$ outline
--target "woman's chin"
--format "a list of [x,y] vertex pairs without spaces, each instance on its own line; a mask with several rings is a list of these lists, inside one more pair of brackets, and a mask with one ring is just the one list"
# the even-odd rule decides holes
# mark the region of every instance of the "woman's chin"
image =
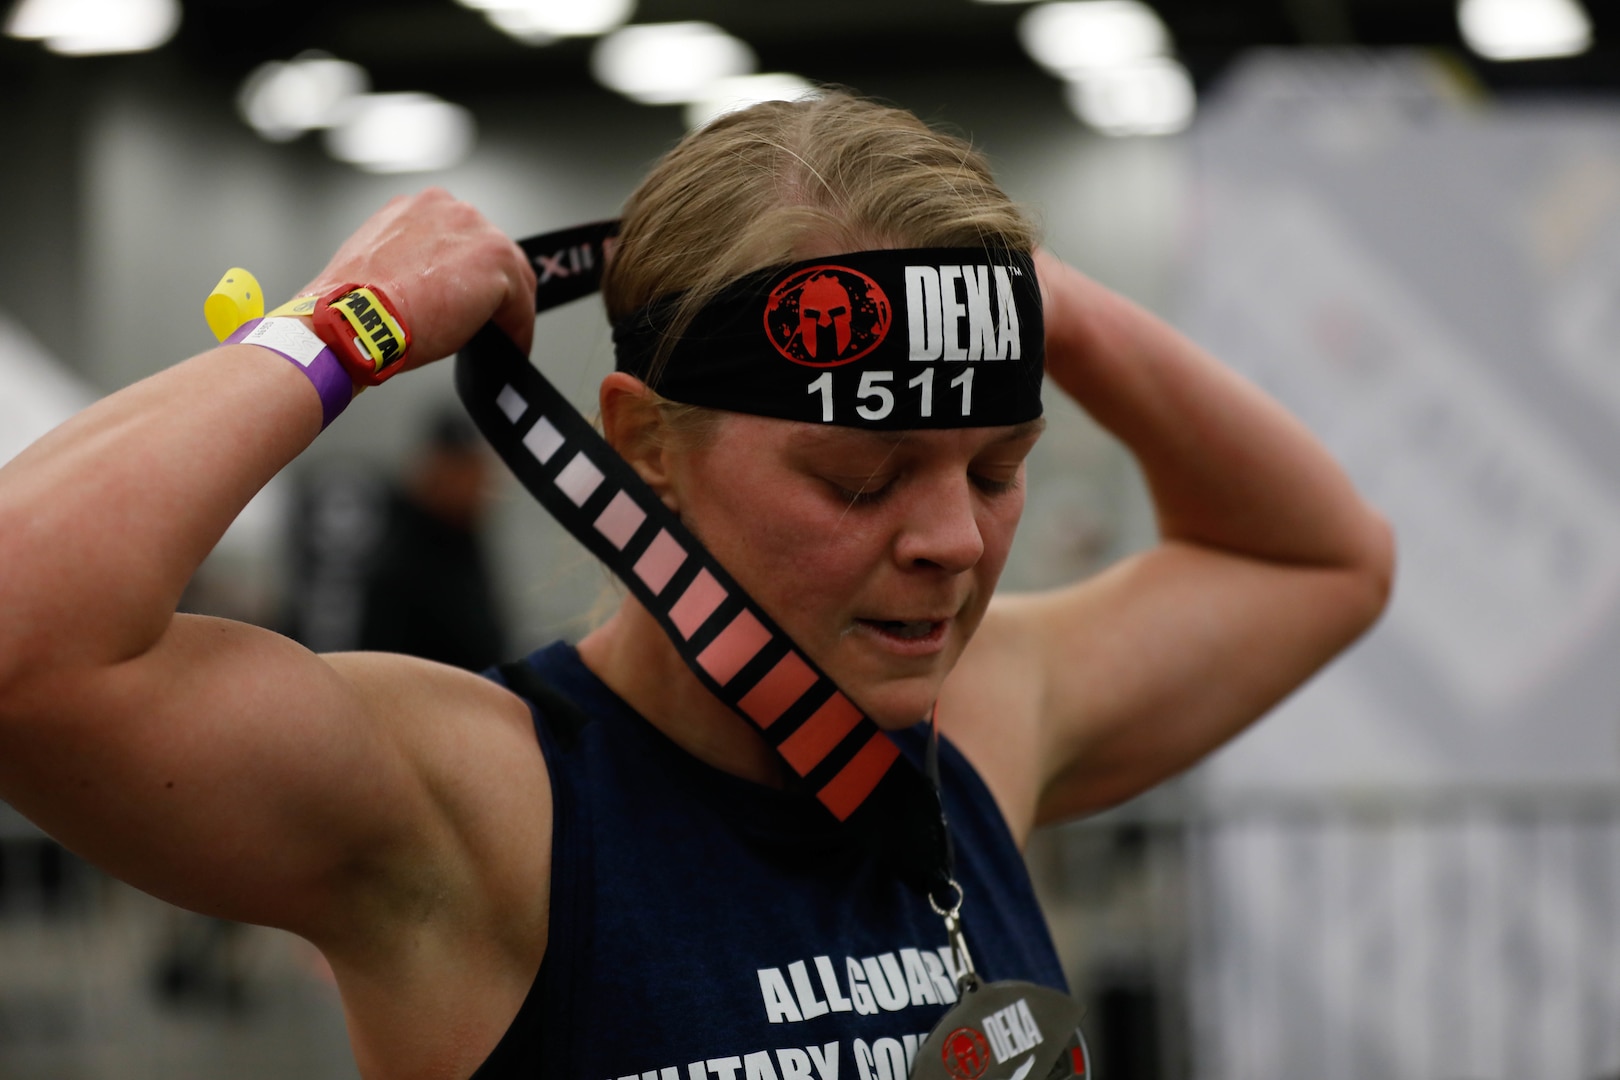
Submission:
[[897,685],[891,684],[859,694],[855,701],[879,727],[886,731],[903,730],[931,717],[939,688],[932,680],[907,680],[906,684]]

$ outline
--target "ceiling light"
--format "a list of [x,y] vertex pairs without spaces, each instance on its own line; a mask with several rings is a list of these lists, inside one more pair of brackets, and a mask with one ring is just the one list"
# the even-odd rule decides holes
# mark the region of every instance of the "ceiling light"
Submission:
[[173,36],[180,23],[181,9],[178,0],[19,0],[6,19],[5,34],[17,38],[44,41],[49,50],[66,55],[84,55],[136,52],[158,48]]
[[687,104],[684,117],[689,128],[701,127],[720,116],[764,101],[794,100],[815,92],[813,84],[801,76],[784,73],[769,73],[727,77],[710,84],[699,97]]
[[1166,58],[1151,58],[1079,74],[1068,84],[1067,94],[1070,107],[1085,123],[1104,134],[1121,136],[1174,134],[1183,130],[1190,124],[1196,109],[1196,96],[1191,77],[1179,62]]
[[1055,73],[1067,77],[1075,73],[1167,55],[1171,49],[1167,29],[1152,8],[1135,0],[1073,0],[1043,4],[1031,9],[1020,18],[1018,32],[1025,49],[1038,63]]
[[644,104],[662,104],[693,101],[702,96],[706,87],[723,78],[751,73],[756,63],[752,49],[718,27],[701,21],[628,26],[600,40],[592,55],[592,71],[602,84]]
[[369,80],[365,70],[356,64],[312,52],[288,62],[273,61],[260,65],[245,80],[238,95],[238,106],[242,116],[261,136],[272,141],[286,141],[312,129],[325,128],[337,123],[354,100],[368,89]]
[[1468,46],[1480,56],[1493,60],[1508,61],[1576,55],[1590,48],[1593,36],[1590,19],[1578,0],[1460,0],[1457,11],[1459,27]]
[[327,149],[335,157],[370,172],[387,173],[427,171],[449,168],[464,159],[471,150],[476,133],[471,114],[464,108],[425,93],[364,94],[353,100],[341,122],[327,131],[325,138]]
[[536,19],[531,11],[521,7],[502,7],[486,10],[485,15],[490,24],[509,36],[527,45],[541,46],[553,43],[562,36]]
[[459,0],[460,5],[480,11],[500,30],[528,44],[541,45],[561,37],[589,37],[617,29],[629,21],[636,8],[635,0]]

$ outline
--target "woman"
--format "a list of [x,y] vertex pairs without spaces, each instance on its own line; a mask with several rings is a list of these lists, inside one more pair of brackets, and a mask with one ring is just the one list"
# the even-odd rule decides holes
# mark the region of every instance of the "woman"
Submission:
[[[937,964],[944,928],[875,850],[811,814],[775,751],[687,670],[655,619],[632,598],[577,646],[543,650],[527,666],[563,698],[537,710],[494,680],[385,653],[318,656],[258,628],[173,613],[185,582],[242,505],[318,434],[323,406],[296,365],[253,344],[206,352],[107,398],[37,443],[0,474],[0,794],[68,846],[136,886],[195,911],[290,929],[320,946],[337,976],[361,1073],[369,1077],[566,1076],[894,1076],[894,1046],[913,1050],[954,996]],[[1383,608],[1393,568],[1390,534],[1321,447],[1282,410],[1151,316],[1038,251],[1047,376],[1131,449],[1158,510],[1160,543],[1092,579],[1043,594],[991,598],[1023,504],[1023,464],[1040,422],[880,431],[694,407],[661,399],[628,370],[603,379],[600,402],[605,437],[785,631],[882,727],[902,735],[937,706],[945,797],[964,878],[968,941],[988,977],[1061,981],[1015,853],[1035,826],[1104,808],[1176,774],[1252,722],[1362,632]],[[710,361],[678,335],[751,271],[881,249],[957,248],[1029,254],[1034,232],[969,148],[896,111],[831,94],[739,112],[685,139],[630,197],[603,298],[650,380]],[[525,350],[531,338],[535,275],[521,253],[467,206],[434,190],[390,203],[352,235],[305,294],[356,281],[383,286],[413,334],[407,367],[445,357],[490,318]],[[800,295],[800,315],[821,349],[849,349],[847,311]]]

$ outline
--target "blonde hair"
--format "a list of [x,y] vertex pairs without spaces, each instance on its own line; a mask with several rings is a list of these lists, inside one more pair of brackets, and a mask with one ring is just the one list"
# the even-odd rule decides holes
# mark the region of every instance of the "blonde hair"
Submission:
[[[659,299],[679,296],[663,328],[665,354],[696,312],[730,282],[752,272],[809,257],[808,246],[842,252],[891,247],[972,246],[1029,251],[1038,241],[1033,221],[996,185],[986,159],[961,138],[933,129],[912,114],[837,90],[825,89],[801,100],[767,102],[727,114],[684,138],[658,162],[625,203],[617,246],[604,274],[602,293],[610,320],[618,321]],[[666,418],[689,431],[702,417],[672,415],[665,407]]]

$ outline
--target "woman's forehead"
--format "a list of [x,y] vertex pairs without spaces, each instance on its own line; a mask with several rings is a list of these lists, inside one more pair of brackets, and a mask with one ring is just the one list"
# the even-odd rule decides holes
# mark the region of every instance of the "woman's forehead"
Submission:
[[1015,424],[974,428],[875,430],[733,413],[728,415],[728,421],[784,447],[808,452],[837,451],[892,453],[901,446],[918,449],[937,447],[941,450],[982,449],[1000,445],[1031,444],[1045,428],[1044,417]]

